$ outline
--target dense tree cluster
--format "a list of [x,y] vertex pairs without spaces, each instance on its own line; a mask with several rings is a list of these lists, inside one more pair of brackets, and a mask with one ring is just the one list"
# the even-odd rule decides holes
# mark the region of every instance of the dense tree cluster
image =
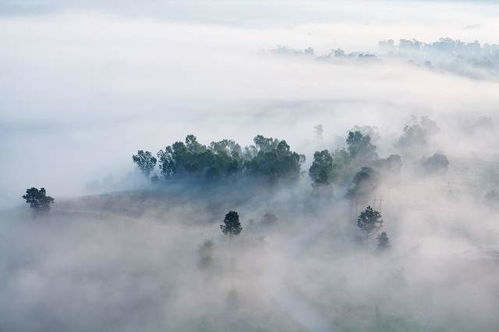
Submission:
[[212,142],[208,147],[199,143],[194,135],[189,135],[185,138],[185,142],[176,142],[157,153],[161,175],[165,178],[180,177],[184,176],[195,177],[210,179],[225,177],[238,173],[242,168],[241,148],[238,144],[231,140],[223,140],[219,142]]
[[[292,151],[286,141],[273,138],[269,138],[259,135],[254,138],[254,144],[243,149],[235,141],[226,139],[206,145],[199,143],[194,135],[188,135],[184,142],[178,141],[157,153],[157,158],[160,174],[163,179],[184,178],[208,180],[219,180],[225,178],[232,178],[244,176],[252,176],[261,177],[271,182],[281,179],[296,179],[300,173],[301,165],[304,161],[304,156]],[[134,161],[148,178],[156,164],[156,158],[152,157],[151,153],[139,150],[138,154],[132,157]]]
[[259,135],[254,138],[255,144],[246,149],[245,157],[244,170],[246,174],[251,175],[262,176],[272,182],[282,178],[296,179],[299,175],[301,166],[305,159],[304,156],[290,150],[290,146],[283,140],[268,138]]

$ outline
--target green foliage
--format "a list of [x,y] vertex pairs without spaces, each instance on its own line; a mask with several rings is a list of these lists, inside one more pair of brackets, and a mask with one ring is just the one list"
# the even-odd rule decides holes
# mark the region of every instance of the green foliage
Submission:
[[368,197],[372,193],[373,193],[377,186],[379,177],[377,172],[373,168],[369,167],[362,167],[360,171],[356,173],[352,181],[354,186],[348,191],[347,196],[349,198],[353,198],[362,199]]
[[423,170],[428,174],[440,174],[445,173],[448,169],[449,166],[449,162],[447,158],[444,154],[439,153],[435,153],[435,154],[421,162],[422,170]]
[[246,149],[246,161],[244,165],[246,175],[261,176],[272,182],[282,178],[294,179],[299,177],[301,165],[305,160],[304,156],[290,150],[289,145],[283,140],[280,141],[272,138],[267,138],[259,135],[254,138],[255,145]]
[[350,158],[353,159],[357,158],[363,160],[369,160],[376,159],[377,155],[375,151],[376,147],[371,143],[371,139],[369,135],[365,135],[358,131],[350,131],[346,140],[347,145],[347,149],[350,155]]
[[364,211],[362,211],[357,220],[357,225],[366,236],[367,238],[377,232],[382,225],[383,222],[382,217],[380,212],[375,210],[369,205]]
[[154,169],[156,165],[157,161],[157,159],[156,158],[152,156],[151,152],[147,151],[139,150],[136,155],[132,155],[133,162],[137,164],[138,167],[148,178]]
[[228,140],[223,140],[219,142],[212,142],[209,147],[198,143],[196,137],[192,135],[187,135],[185,142],[177,142],[158,152],[158,156],[161,174],[167,178],[175,176],[188,176],[201,177],[207,179],[212,179],[230,176],[239,172],[242,168],[241,153],[241,148],[234,141]]
[[225,216],[224,220],[224,224],[220,225],[220,227],[222,231],[225,235],[229,235],[229,237],[232,237],[233,235],[237,235],[242,231],[242,227],[239,221],[239,216],[237,212],[235,211],[229,211]]
[[415,118],[414,116],[408,124],[404,126],[403,133],[395,145],[397,147],[403,149],[420,148],[426,146],[429,142],[430,138],[437,133],[438,133],[439,129],[436,123],[427,117]]
[[157,153],[161,175],[165,178],[184,177],[212,180],[231,177],[254,176],[263,177],[271,182],[281,178],[296,178],[300,173],[300,167],[305,158],[292,151],[286,141],[266,137],[259,135],[254,138],[254,145],[247,147],[243,153],[241,148],[235,141],[226,139],[216,142],[212,142],[207,146],[200,144],[194,135],[188,135],[184,142],[176,142]]
[[333,173],[333,159],[331,155],[327,149],[322,151],[318,151],[314,153],[314,160],[309,170],[309,175],[312,179],[315,185],[326,185],[331,184],[334,180],[336,174]]
[[340,180],[344,180],[353,176],[353,172],[360,167],[362,167],[377,159],[376,147],[371,143],[371,139],[369,135],[365,135],[360,131],[349,131],[346,141],[346,148],[336,150],[333,154],[326,150],[314,152],[314,160],[309,170],[309,174],[315,185],[320,185],[334,183]]
[[47,196],[45,188],[38,189],[33,187],[26,190],[26,194],[22,196],[30,206],[33,210],[41,212],[43,211],[47,211],[50,209],[50,205],[54,203],[54,198]]

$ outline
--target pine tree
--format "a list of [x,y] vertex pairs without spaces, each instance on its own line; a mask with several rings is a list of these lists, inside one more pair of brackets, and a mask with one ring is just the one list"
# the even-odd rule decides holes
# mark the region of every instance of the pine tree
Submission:
[[220,225],[220,227],[222,231],[225,235],[229,235],[230,239],[233,235],[237,235],[242,231],[242,227],[239,221],[239,216],[237,212],[235,211],[229,211],[225,216],[224,220],[224,224]]

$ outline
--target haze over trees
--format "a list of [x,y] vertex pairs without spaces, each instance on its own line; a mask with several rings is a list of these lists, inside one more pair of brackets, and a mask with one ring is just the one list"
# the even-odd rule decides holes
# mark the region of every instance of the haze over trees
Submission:
[[379,251],[381,252],[391,248],[391,245],[389,241],[389,238],[386,232],[381,232],[378,236],[377,238],[378,242],[377,247],[377,251]]
[[33,187],[26,190],[26,194],[21,197],[30,205],[30,207],[36,212],[47,212],[50,210],[50,206],[54,203],[54,198],[46,195],[46,191],[43,187],[39,189]]
[[149,178],[156,165],[157,159],[148,151],[139,150],[136,155],[133,155],[132,158],[134,162],[147,178]]
[[312,164],[309,170],[309,174],[312,180],[314,185],[328,185],[332,183],[335,179],[335,175],[333,172],[333,159],[331,153],[327,150],[323,150],[321,151],[316,151],[314,154],[314,159]]
[[421,165],[422,168],[426,174],[432,175],[437,174],[441,174],[445,173],[448,169],[449,165],[449,162],[447,158],[444,154],[440,153],[436,153],[431,156],[427,158],[422,160]]
[[242,227],[239,220],[239,214],[235,211],[229,211],[225,216],[223,222],[224,223],[220,226],[222,233],[229,236],[229,238],[233,238],[232,237],[240,234],[243,228]]
[[[240,145],[233,140],[225,139],[205,145],[201,144],[194,135],[188,135],[183,142],[178,141],[157,152],[157,157],[160,173],[163,180],[180,179],[211,181],[218,181],[230,179],[237,180],[246,177],[258,177],[269,183],[274,183],[280,180],[296,180],[300,174],[301,165],[304,161],[304,156],[292,151],[286,141],[273,138],[269,138],[259,135],[254,138],[254,144],[242,149]],[[138,155],[133,159],[146,174],[150,174],[154,168],[154,160],[148,152],[140,154],[140,150]]]
[[361,230],[365,237],[366,241],[380,229],[383,223],[383,220],[380,212],[375,210],[369,205],[365,210],[361,212],[357,220],[357,227]]

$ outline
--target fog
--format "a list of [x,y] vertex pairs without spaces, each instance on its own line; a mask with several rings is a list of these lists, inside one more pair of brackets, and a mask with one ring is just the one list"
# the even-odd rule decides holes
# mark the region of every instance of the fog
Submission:
[[[0,169],[0,331],[493,331],[499,328],[498,266],[499,238],[498,156],[499,55],[497,38],[499,6],[492,1],[288,1],[222,1],[148,2],[42,1],[7,1],[0,3],[0,149],[3,155]],[[256,134],[286,140],[291,150],[306,156],[298,177],[290,182],[269,183],[251,176],[219,183],[183,178],[166,181],[157,166],[153,172],[161,182],[148,181],[131,160],[137,150],[149,150],[154,154],[193,133],[201,144],[232,138],[243,147],[251,145]],[[337,161],[340,149],[348,149],[349,130],[369,135],[377,156],[352,162],[330,185],[318,187],[309,173],[316,151],[327,149]],[[381,212],[391,248],[380,253],[375,236],[364,242],[356,220],[368,205]],[[29,187],[43,187],[56,200],[48,214],[36,215],[21,197]],[[219,228],[230,210],[238,211],[243,231],[230,239]],[[469,48],[439,47],[439,39],[467,42]],[[400,40],[416,40],[424,46],[408,50]],[[400,167],[392,166],[391,154],[400,156]],[[388,50],[381,41],[394,40]],[[276,222],[267,221],[269,214],[278,217]],[[333,56],[339,48],[346,56]]]

